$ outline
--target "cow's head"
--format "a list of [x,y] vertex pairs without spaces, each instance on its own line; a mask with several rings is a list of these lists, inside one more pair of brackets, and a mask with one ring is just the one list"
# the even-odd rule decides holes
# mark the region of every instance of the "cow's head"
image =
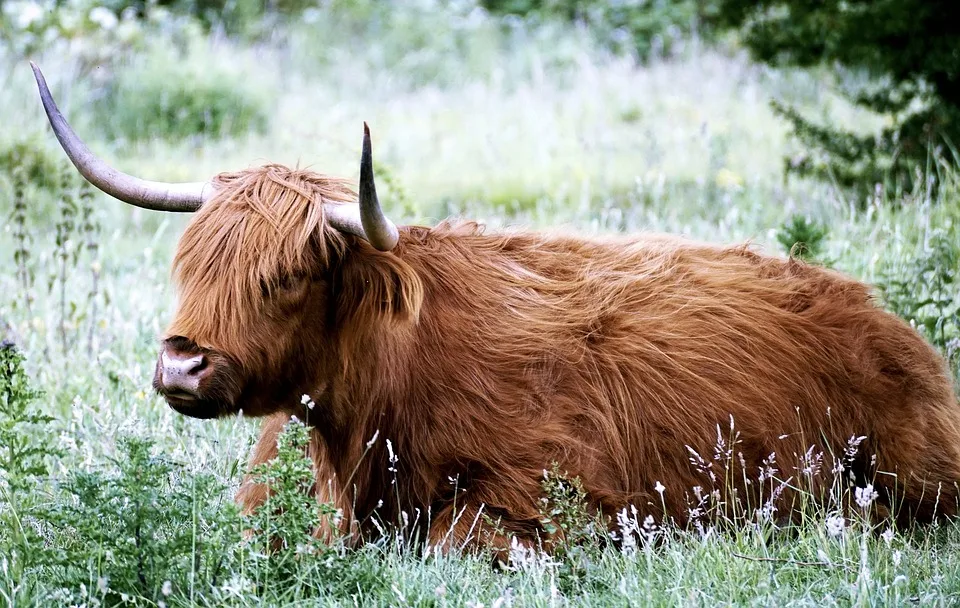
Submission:
[[343,265],[346,251],[361,249],[370,256],[393,250],[399,239],[398,229],[381,211],[374,184],[370,137],[365,123],[358,197],[345,181],[273,165],[217,176],[210,182],[172,184],[147,181],[119,172],[94,155],[78,137],[58,109],[39,69],[31,62],[47,116],[65,152],[82,175],[97,188],[126,203],[152,210],[196,213],[181,238],[174,262],[174,275],[180,298],[178,311],[163,338],[152,385],[178,413],[206,419],[243,410],[250,415],[269,413],[279,399],[290,399],[282,387],[294,392],[316,378],[296,377],[306,369],[317,370],[329,357],[321,331],[333,322],[335,303],[331,302],[333,268]]

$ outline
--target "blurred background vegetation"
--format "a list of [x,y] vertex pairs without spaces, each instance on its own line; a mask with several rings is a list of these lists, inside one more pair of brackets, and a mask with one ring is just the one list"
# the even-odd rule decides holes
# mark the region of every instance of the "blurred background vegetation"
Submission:
[[[407,32],[400,49],[385,40],[380,58],[384,63],[411,61],[408,50],[437,51],[437,35],[453,50],[472,44],[482,29],[487,44],[500,45],[519,24],[560,24],[574,27],[609,52],[640,62],[686,52],[690,44],[735,45],[748,51],[754,60],[777,66],[821,68],[834,93],[875,114],[879,126],[866,132],[826,122],[787,100],[774,100],[774,110],[792,126],[792,134],[803,144],[799,153],[784,159],[786,172],[826,179],[858,194],[861,200],[878,186],[898,192],[909,191],[918,180],[936,188],[940,166],[958,163],[955,145],[960,127],[960,59],[956,43],[960,30],[960,9],[945,0],[829,0],[818,3],[785,0],[496,0],[394,3],[371,0],[283,0],[261,1],[215,0],[5,0],[0,3],[0,35],[11,57],[24,57],[53,48],[68,50],[81,72],[96,71],[98,109],[116,119],[103,121],[114,137],[187,137],[193,134],[235,134],[266,127],[268,98],[258,92],[264,83],[238,78],[229,61],[200,64],[184,60],[204,34],[216,33],[245,45],[280,43],[307,60],[336,60],[318,44],[306,44],[302,37],[322,33],[309,24],[325,23],[322,34],[344,33],[359,41]],[[423,65],[422,80],[437,80],[436,65]],[[144,55],[123,69],[117,69],[132,52]],[[483,61],[482,49],[475,49],[471,61]],[[133,74],[151,73],[149,82],[136,78]],[[358,46],[350,50],[365,53],[372,51]],[[345,47],[342,35],[335,46]]]

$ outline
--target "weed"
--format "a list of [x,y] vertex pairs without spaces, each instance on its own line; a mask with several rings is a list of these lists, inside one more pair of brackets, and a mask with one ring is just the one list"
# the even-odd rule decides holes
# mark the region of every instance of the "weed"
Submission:
[[803,261],[817,261],[821,259],[824,253],[824,241],[828,235],[828,231],[825,226],[799,214],[793,214],[790,219],[781,226],[776,235],[776,239],[779,243],[790,256]]
[[955,230],[949,231],[941,229],[932,231],[910,258],[888,260],[881,272],[880,290],[892,311],[916,327],[950,359],[955,373],[960,378],[960,286],[957,271],[960,266],[960,234]]

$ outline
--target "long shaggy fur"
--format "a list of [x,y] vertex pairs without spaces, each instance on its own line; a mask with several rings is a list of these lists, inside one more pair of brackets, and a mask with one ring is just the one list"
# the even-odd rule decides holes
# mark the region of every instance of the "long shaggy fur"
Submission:
[[[727,499],[759,500],[757,477],[765,458],[775,452],[781,465],[798,462],[810,447],[838,454],[852,436],[868,436],[857,457],[846,464],[860,481],[874,478],[883,502],[905,522],[955,514],[960,473],[960,410],[943,360],[909,325],[876,307],[866,285],[829,270],[760,255],[745,246],[719,247],[662,236],[592,239],[528,233],[488,234],[472,223],[402,228],[398,248],[386,254],[325,224],[323,206],[355,200],[343,182],[275,165],[219,177],[220,193],[201,210],[185,232],[175,259],[182,304],[168,334],[218,356],[218,413],[242,410],[267,416],[253,464],[273,458],[277,433],[292,413],[311,424],[318,494],[344,507],[347,529],[371,532],[370,519],[430,518],[429,542],[458,546],[481,537],[476,528],[488,515],[503,531],[529,541],[543,535],[539,505],[543,472],[556,461],[562,471],[581,478],[593,508],[610,516],[631,503],[644,513],[686,522],[693,487],[721,489]],[[690,463],[694,452],[710,460],[720,431],[726,439],[731,417],[739,434],[734,467],[708,470]],[[249,510],[262,503],[268,490],[246,481],[237,499]],[[788,512],[796,497],[788,487],[779,497],[780,513]],[[312,410],[300,404],[305,392],[317,403]],[[398,460],[390,466],[387,439]]]

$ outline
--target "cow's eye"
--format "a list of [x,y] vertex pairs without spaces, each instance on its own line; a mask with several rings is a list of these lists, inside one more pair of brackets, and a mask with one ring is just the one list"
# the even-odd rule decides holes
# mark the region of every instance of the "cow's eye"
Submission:
[[271,297],[292,292],[298,292],[307,282],[305,277],[294,275],[285,275],[269,281],[263,280],[260,283],[261,293],[264,298]]

